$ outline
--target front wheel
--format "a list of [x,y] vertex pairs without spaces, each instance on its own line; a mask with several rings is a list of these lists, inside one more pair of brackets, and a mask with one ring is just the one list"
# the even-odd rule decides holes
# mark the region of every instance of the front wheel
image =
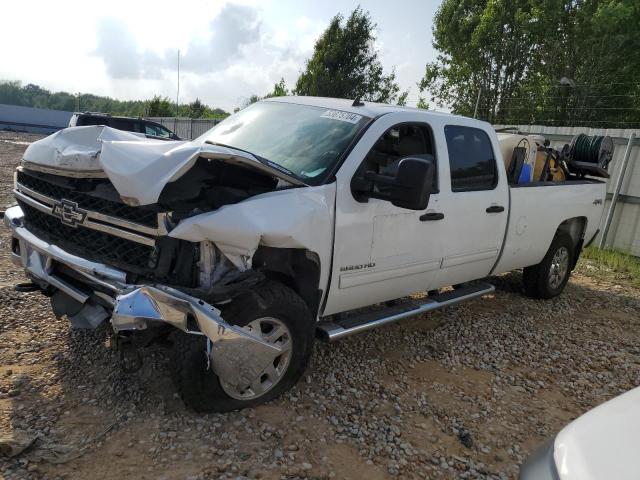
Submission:
[[314,337],[314,326],[312,317],[304,301],[291,289],[277,282],[266,282],[247,294],[239,296],[221,313],[226,322],[239,326],[255,335],[259,334],[263,340],[280,347],[280,353],[273,358],[266,367],[260,366],[260,372],[249,385],[239,386],[219,378],[209,366],[206,351],[206,338],[180,333],[176,348],[176,381],[178,389],[185,403],[198,412],[225,412],[254,406],[272,400],[292,387],[304,372],[310,356]]
[[548,299],[557,296],[563,291],[568,281],[573,263],[574,251],[573,239],[567,233],[560,233],[555,236],[547,253],[541,262],[536,265],[524,268],[523,273],[523,281],[526,292],[530,297]]

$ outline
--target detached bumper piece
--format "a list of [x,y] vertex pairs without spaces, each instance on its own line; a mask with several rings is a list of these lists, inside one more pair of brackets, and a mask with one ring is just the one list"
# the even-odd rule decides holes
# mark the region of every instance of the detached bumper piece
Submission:
[[144,330],[155,324],[168,324],[187,333],[206,336],[210,342],[210,357],[212,369],[224,381],[232,385],[250,385],[277,353],[279,348],[240,328],[229,324],[221,317],[220,311],[210,304],[175,289],[161,285],[128,285],[126,273],[103,264],[92,262],[76,256],[42,240],[25,228],[22,209],[17,206],[5,210],[4,224],[12,230],[13,237],[11,246],[13,263],[24,268],[31,280],[51,296],[54,312],[59,316],[66,315],[75,328],[95,328],[110,317],[114,332],[127,332]]

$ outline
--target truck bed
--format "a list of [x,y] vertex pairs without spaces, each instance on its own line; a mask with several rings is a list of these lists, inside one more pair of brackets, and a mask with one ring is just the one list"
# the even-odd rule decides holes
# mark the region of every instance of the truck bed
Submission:
[[607,184],[598,180],[574,180],[560,183],[550,182],[533,183],[509,186],[510,210],[507,230],[500,258],[492,273],[497,274],[539,263],[543,258],[559,226],[563,221],[574,218],[579,218],[586,222],[584,237],[585,242],[589,241],[597,232],[604,205]]

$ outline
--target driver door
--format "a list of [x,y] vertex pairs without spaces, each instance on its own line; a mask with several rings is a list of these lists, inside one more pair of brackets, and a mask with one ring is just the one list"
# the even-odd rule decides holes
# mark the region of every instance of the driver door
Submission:
[[439,211],[438,173],[435,178],[435,192],[431,196],[426,210],[416,211],[395,206],[388,200],[356,198],[352,190],[352,181],[355,175],[364,171],[387,173],[397,167],[399,160],[410,156],[428,158],[437,165],[438,154],[434,132],[422,115],[411,112],[384,115],[365,133],[337,174],[337,188],[334,250],[330,290],[323,316],[401,297],[415,292],[428,290],[433,286],[442,260],[442,249],[439,223],[435,214]]

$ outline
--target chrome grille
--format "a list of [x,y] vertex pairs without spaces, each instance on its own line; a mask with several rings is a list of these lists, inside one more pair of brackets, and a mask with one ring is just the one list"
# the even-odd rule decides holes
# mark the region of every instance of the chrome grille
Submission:
[[23,170],[18,170],[16,179],[18,184],[31,190],[53,199],[65,199],[77,203],[79,207],[88,210],[99,212],[103,214],[123,219],[135,223],[154,228],[158,228],[158,215],[156,212],[137,207],[132,207],[120,202],[116,202],[103,199],[69,188],[45,180],[29,174]]
[[[128,271],[140,273],[154,269],[157,265],[158,249],[156,244],[159,236],[166,235],[164,214],[159,214],[138,208],[98,198],[31,175],[20,169],[16,176],[15,196],[25,215],[25,226],[35,234],[73,254],[120,267]],[[114,212],[121,216],[113,216]]]
[[57,246],[70,253],[89,259],[116,266],[121,266],[128,270],[138,271],[155,268],[156,262],[153,246],[145,245],[84,227],[72,227],[64,224],[57,218],[30,206],[22,201],[17,201],[25,214],[26,228],[44,240]]

